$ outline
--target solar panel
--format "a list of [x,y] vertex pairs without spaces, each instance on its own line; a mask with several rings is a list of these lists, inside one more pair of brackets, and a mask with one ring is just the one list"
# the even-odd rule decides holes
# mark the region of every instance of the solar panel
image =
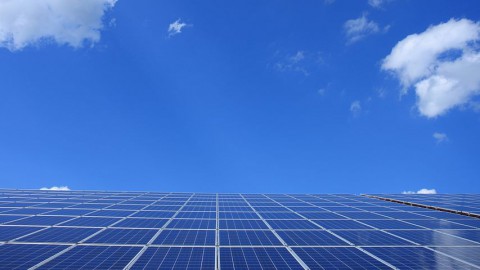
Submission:
[[306,265],[312,269],[392,269],[389,266],[370,256],[356,248],[352,247],[331,247],[301,248],[293,247],[294,252],[304,261]]
[[[214,194],[134,192],[71,191],[59,192],[28,190],[0,190],[0,269],[26,269],[32,267],[39,269],[209,269],[383,269],[387,268],[424,269],[434,268],[457,269],[480,268],[480,219],[458,214],[362,196],[343,194]],[[454,206],[458,209],[479,209],[480,196],[429,196],[398,197],[403,199],[413,198],[413,203],[429,203],[444,207]]]
[[304,269],[300,263],[290,254],[286,248],[271,248],[263,247],[261,248],[220,248],[220,265],[221,269]]
[[37,269],[123,269],[141,249],[140,247],[114,246],[77,246],[72,249],[49,261]]
[[161,247],[149,247],[133,265],[131,269],[215,269],[215,248],[183,247],[182,248],[174,247],[167,248]]

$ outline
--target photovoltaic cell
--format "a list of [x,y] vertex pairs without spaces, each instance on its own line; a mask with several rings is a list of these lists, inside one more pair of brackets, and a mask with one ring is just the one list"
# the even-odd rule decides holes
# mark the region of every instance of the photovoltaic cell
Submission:
[[136,262],[131,269],[215,269],[215,248],[185,247],[149,247]]
[[68,221],[61,223],[61,226],[70,226],[89,227],[106,227],[111,225],[120,220],[122,219],[120,218],[98,217],[80,217],[78,218],[72,219]]
[[220,244],[228,246],[246,245],[282,245],[278,239],[271,231],[263,230],[237,230],[233,231],[229,230],[220,230]]
[[335,235],[336,234],[350,242],[356,245],[367,246],[376,245],[380,246],[399,245],[412,245],[412,243],[406,241],[381,231],[375,230],[344,231],[338,230],[340,231],[335,231]]
[[16,242],[28,242],[51,243],[75,243],[80,241],[94,233],[99,231],[99,229],[89,228],[79,228],[57,227],[52,227],[35,233],[30,235],[16,240]]
[[349,245],[349,244],[337,237],[330,233],[326,231],[317,230],[307,231],[302,230],[300,231],[276,231],[279,235],[288,245],[293,246],[328,246]]
[[220,248],[220,261],[221,269],[303,269],[303,268],[294,257],[290,254],[286,248]]
[[374,255],[400,269],[477,269],[455,259],[451,258],[422,247],[367,247],[366,250]]
[[111,226],[114,227],[137,228],[154,228],[159,229],[163,227],[169,219],[155,219],[135,218],[127,218]]
[[447,234],[435,231],[429,230],[393,230],[388,232],[393,234],[409,240],[422,245],[435,246],[452,246],[479,245],[479,243],[469,241]]
[[45,228],[40,227],[36,227],[6,226],[0,226],[0,241],[9,241],[14,239],[34,232]]
[[158,237],[154,240],[153,245],[195,245],[206,246],[210,245],[215,246],[215,231],[211,230],[163,230]]
[[220,220],[220,224],[219,225],[220,229],[241,229],[239,230],[246,229],[268,229],[268,226],[261,220],[245,220],[239,219],[241,220]]
[[27,269],[37,264],[61,251],[69,247],[68,246],[40,245],[12,244],[5,245],[0,245],[0,269]]
[[35,216],[31,217],[15,221],[7,223],[9,225],[47,225],[49,226],[61,223],[68,220],[72,219],[74,217],[54,216]]
[[86,243],[93,243],[116,244],[147,244],[151,240],[158,230],[148,229],[107,229],[87,240],[86,239]]
[[167,226],[167,228],[184,229],[215,229],[216,227],[216,222],[215,220],[207,219],[173,219]]
[[89,269],[87,270],[96,269],[123,269],[141,249],[140,247],[110,246],[77,246],[72,249],[64,253],[56,258],[41,266],[39,269]]
[[[435,250],[446,254],[462,260],[469,263],[473,264],[477,266],[480,266],[480,247],[433,247]],[[459,269],[461,268],[456,268]]]
[[302,248],[292,247],[295,252],[305,263],[311,269],[385,269],[391,269],[390,267],[376,259],[353,247],[330,247]]

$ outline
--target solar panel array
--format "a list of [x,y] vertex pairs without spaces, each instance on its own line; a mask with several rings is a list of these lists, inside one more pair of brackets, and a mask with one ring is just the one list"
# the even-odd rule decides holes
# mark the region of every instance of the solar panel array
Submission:
[[[385,201],[358,195],[298,194],[222,194],[70,191],[0,190],[0,269],[256,269],[476,269],[480,269],[480,219]],[[480,196],[472,194],[463,206],[477,209]],[[443,203],[458,203],[457,197],[451,194]]]

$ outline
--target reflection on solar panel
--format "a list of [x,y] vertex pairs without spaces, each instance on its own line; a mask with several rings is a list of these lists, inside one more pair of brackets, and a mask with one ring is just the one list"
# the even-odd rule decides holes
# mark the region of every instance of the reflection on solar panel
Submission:
[[[62,191],[0,190],[0,269],[246,269],[440,269],[480,269],[480,219],[433,209],[413,206],[358,195],[308,194],[201,194],[190,193]],[[381,195],[397,200],[473,213],[480,213],[480,195]]]

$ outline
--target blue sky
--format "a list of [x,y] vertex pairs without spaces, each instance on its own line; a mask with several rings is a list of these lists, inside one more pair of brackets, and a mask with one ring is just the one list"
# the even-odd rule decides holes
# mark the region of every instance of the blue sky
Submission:
[[73,189],[220,192],[358,193],[395,193],[429,188],[442,193],[480,193],[480,112],[480,23],[480,2],[472,0],[446,1],[381,0],[337,1],[176,1],[74,0],[71,5],[51,0],[40,0],[34,5],[25,0],[0,2],[0,188],[31,188],[67,186]]

